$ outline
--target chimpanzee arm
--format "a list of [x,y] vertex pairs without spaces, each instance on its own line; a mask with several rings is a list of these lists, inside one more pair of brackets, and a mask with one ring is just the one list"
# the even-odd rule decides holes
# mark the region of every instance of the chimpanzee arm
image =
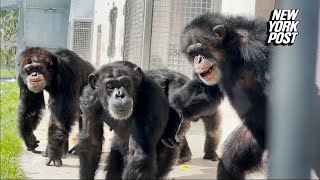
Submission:
[[184,86],[177,90],[169,97],[170,106],[170,120],[165,131],[164,135],[161,140],[166,146],[172,148],[178,146],[179,142],[177,135],[179,132],[182,121],[180,120],[192,118],[202,115],[208,110],[211,114],[211,110],[215,110],[217,106],[221,103],[223,96],[222,92],[218,85],[212,86],[208,86],[198,80],[194,79],[185,84]]
[[165,95],[161,89],[151,85],[142,85],[142,89],[145,90],[140,96],[140,101],[139,99],[134,110],[134,118],[132,122],[130,131],[131,135],[129,141],[129,155],[128,162],[123,172],[123,179],[154,179],[157,167],[156,166],[156,146],[159,142],[168,121],[169,110],[169,106]]
[[102,149],[103,135],[103,123],[102,121],[98,121],[95,119],[85,119],[85,128],[79,135],[79,143],[77,147],[77,151],[79,155],[80,163],[80,178],[83,179],[94,179],[95,174],[100,158]]
[[199,81],[194,79],[186,84],[180,89],[173,94],[170,98],[170,103],[175,110],[184,118],[191,118],[201,114],[206,110],[215,109],[221,102],[223,98],[223,94],[222,91],[218,85],[208,86],[203,83]]
[[43,92],[35,93],[30,91],[19,76],[18,81],[20,88],[20,100],[18,116],[19,131],[29,151],[31,151],[37,153],[41,153],[35,150],[35,148],[39,146],[38,145],[39,141],[38,141],[33,133],[33,130],[35,130],[39,123],[41,118],[42,112],[42,111],[45,107],[44,97]]
[[169,112],[169,120],[164,133],[163,134],[161,138],[162,143],[166,145],[167,147],[172,148],[178,147],[180,142],[178,135],[179,130],[182,123],[182,117],[180,117],[180,116],[174,108],[170,107]]
[[103,137],[103,124],[102,117],[104,117],[102,108],[100,103],[95,103],[95,97],[93,93],[88,86],[86,87],[83,94],[80,99],[81,103],[80,105],[83,113],[82,115],[83,123],[83,129],[79,135],[79,142],[76,148],[76,152],[78,153],[80,161],[80,179],[94,179],[95,174],[100,158],[102,149]]

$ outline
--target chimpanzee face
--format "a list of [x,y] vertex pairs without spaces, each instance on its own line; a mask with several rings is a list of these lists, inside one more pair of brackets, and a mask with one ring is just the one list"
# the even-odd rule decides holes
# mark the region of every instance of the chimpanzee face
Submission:
[[142,77],[136,72],[142,72],[140,68],[136,69],[120,69],[117,65],[121,64],[116,62],[112,64],[102,67],[99,72],[94,73],[89,76],[89,82],[92,88],[95,89],[105,110],[109,113],[112,118],[119,120],[125,120],[131,117],[133,112],[135,96],[140,82]]
[[52,78],[52,74],[53,72],[52,67],[53,63],[52,59],[53,55],[49,53],[49,52],[39,48],[29,48],[22,53],[20,57],[19,62],[20,74],[23,79],[24,82],[27,86],[29,90],[35,93],[38,93],[44,90],[44,89],[50,82]]
[[187,57],[190,63],[193,64],[194,70],[202,81],[207,85],[215,85],[221,80],[222,76],[222,67],[225,60],[225,52],[222,47],[222,43],[226,32],[224,27],[221,25],[216,25],[213,29],[209,30],[204,30],[197,27],[187,27],[182,38],[182,51]]

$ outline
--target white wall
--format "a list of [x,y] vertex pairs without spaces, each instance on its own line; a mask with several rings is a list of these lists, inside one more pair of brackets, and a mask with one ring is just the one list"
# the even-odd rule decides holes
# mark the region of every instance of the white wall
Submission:
[[85,0],[71,0],[70,13],[70,19],[75,18],[93,18],[93,10],[94,8],[95,0],[89,0],[91,1]]
[[[100,57],[100,66],[107,63],[119,60],[122,60],[122,54],[124,35],[124,16],[123,14],[124,10],[125,0],[96,0],[95,8],[94,21],[93,39],[92,54],[92,62],[95,66],[97,55],[97,35],[98,25],[101,24],[101,30],[102,36],[101,34]],[[109,36],[109,18],[110,10],[115,7],[117,7],[118,11],[117,16],[116,33],[116,37],[115,41],[116,49],[115,56],[112,58],[108,56]]]
[[226,14],[235,15],[254,16],[255,14],[255,1],[257,0],[221,0],[221,13]]

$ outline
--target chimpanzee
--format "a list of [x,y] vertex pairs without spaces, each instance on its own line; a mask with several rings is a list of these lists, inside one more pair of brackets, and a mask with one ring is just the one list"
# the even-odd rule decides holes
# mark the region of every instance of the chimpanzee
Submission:
[[159,85],[145,75],[140,68],[131,62],[123,61],[117,61],[103,66],[89,76],[89,85],[86,86],[80,100],[81,109],[83,113],[84,129],[79,135],[79,142],[76,149],[80,159],[80,178],[85,179],[93,179],[98,165],[102,149],[103,121],[114,131],[114,136],[112,140],[111,150],[108,157],[106,179],[146,179],[165,178],[178,158],[179,148],[170,148],[160,142],[168,122],[169,114],[169,104],[164,92]]
[[165,144],[169,147],[173,147],[177,145],[175,140],[174,140],[169,137],[175,137],[174,131],[179,133],[177,135],[179,143],[180,151],[178,163],[180,164],[191,160],[192,154],[185,136],[185,133],[189,130],[191,121],[197,121],[202,118],[205,127],[206,135],[204,150],[205,154],[203,159],[218,160],[218,156],[215,152],[220,141],[220,123],[221,119],[218,106],[222,100],[223,94],[219,87],[215,86],[207,86],[199,80],[190,80],[186,75],[167,69],[155,69],[153,70],[149,70],[145,72],[146,75],[158,83],[164,90],[169,100],[170,108],[169,121],[164,135],[167,137],[162,139]]
[[195,76],[209,86],[218,84],[221,87],[239,116],[243,121],[243,125],[232,132],[225,144],[224,152],[218,165],[218,171],[217,175],[218,179],[243,179],[246,173],[250,171],[257,170],[260,166],[264,151],[266,150],[266,132],[267,106],[269,99],[269,93],[271,76],[269,68],[270,62],[270,47],[266,46],[265,42],[267,35],[267,23],[261,19],[249,19],[239,16],[225,16],[218,14],[205,14],[197,17],[187,24],[181,37],[182,51],[188,58],[189,62],[193,64]]
[[[88,82],[87,76],[94,71],[93,66],[88,62],[82,59],[73,52],[66,49],[60,49],[56,52],[52,53],[42,48],[36,47],[32,47],[23,51],[19,58],[19,74],[18,81],[20,88],[20,101],[18,119],[20,133],[26,145],[28,150],[36,153],[40,153],[34,149],[38,147],[39,142],[36,138],[33,132],[37,127],[40,121],[42,112],[45,106],[43,90],[45,90],[50,94],[49,102],[49,106],[51,113],[48,134],[48,143],[46,153],[49,158],[45,165],[50,165],[51,161],[57,167],[62,165],[61,157],[68,151],[68,137],[75,120],[79,118],[80,111],[79,98],[83,88]],[[81,121],[79,123],[81,129]]]

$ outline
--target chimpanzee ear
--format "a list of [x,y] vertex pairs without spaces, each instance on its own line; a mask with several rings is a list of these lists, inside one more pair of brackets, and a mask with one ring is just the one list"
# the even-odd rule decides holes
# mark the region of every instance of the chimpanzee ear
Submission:
[[96,74],[93,73],[89,75],[88,80],[90,85],[92,89],[96,89],[96,83],[98,78],[97,78]]
[[214,27],[213,30],[213,37],[221,39],[225,39],[224,38],[226,34],[226,30],[224,26],[222,25],[218,25]]
[[135,66],[134,71],[136,75],[136,77],[135,75],[137,83],[139,86],[140,82],[141,84],[142,78],[144,75],[140,67],[136,67]]
[[53,66],[53,58],[57,58],[54,56],[50,56],[52,57],[48,58],[48,64],[51,66]]

